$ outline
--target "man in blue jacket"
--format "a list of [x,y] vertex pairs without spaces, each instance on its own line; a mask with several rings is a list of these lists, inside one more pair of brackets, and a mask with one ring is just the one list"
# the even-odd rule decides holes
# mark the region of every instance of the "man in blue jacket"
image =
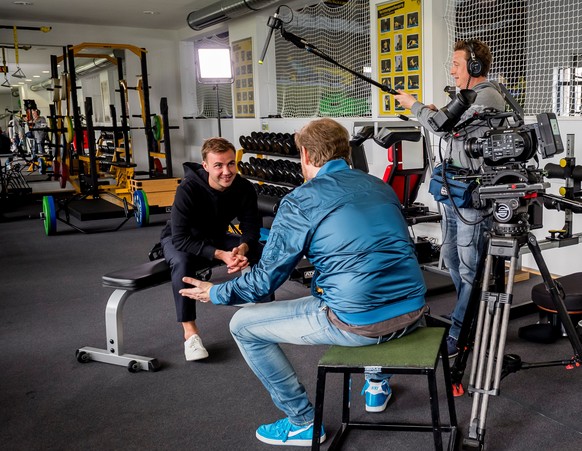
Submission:
[[[282,199],[260,262],[249,272],[233,280],[217,285],[186,277],[183,281],[195,287],[180,290],[184,296],[216,304],[234,304],[254,302],[272,293],[287,280],[291,272],[305,255],[315,267],[311,296],[289,301],[273,302],[238,311],[231,320],[230,330],[246,361],[269,392],[276,406],[286,414],[286,418],[258,428],[256,436],[262,442],[278,445],[310,446],[313,433],[314,409],[292,366],[280,348],[281,343],[304,345],[335,344],[345,346],[372,345],[403,336],[422,324],[426,308],[424,296],[426,290],[398,199],[393,190],[379,179],[349,167],[350,154],[349,135],[345,128],[331,119],[319,119],[310,123],[294,136],[300,153],[302,169],[306,182]],[[367,411],[378,412],[384,410],[391,394],[386,375],[370,375],[364,387]]]

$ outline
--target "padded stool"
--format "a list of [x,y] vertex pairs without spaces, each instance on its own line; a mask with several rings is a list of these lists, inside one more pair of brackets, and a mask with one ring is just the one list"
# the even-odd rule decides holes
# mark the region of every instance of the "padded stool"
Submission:
[[[562,336],[562,329],[558,314],[550,293],[547,290],[544,283],[536,284],[532,289],[531,296],[532,301],[541,311],[540,315],[541,319],[549,315],[549,322],[525,326],[519,329],[519,336],[524,339],[535,342],[546,343],[552,343]],[[582,271],[554,279],[562,288],[565,294],[564,303],[567,311],[570,316],[582,315]]]
[[[422,327],[401,338],[375,345],[356,347],[331,346],[319,361],[318,368],[312,450],[319,450],[320,431],[323,420],[323,408],[327,373],[343,373],[342,425],[330,444],[329,451],[340,446],[347,433],[352,429],[362,429],[425,432],[432,432],[436,450],[443,450],[442,432],[450,432],[448,450],[454,450],[458,428],[451,382],[446,343],[446,329],[438,327]],[[351,373],[376,373],[418,375],[425,375],[428,379],[429,398],[432,420],[432,424],[367,422],[355,422],[350,420]],[[437,388],[436,371],[440,358],[442,363],[449,414],[449,424],[441,425]]]

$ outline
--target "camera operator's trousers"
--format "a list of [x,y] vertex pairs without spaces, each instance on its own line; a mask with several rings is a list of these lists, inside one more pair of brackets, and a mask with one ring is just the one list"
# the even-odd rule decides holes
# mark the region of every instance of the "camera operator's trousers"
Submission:
[[[469,300],[474,278],[478,276],[476,270],[485,248],[485,232],[490,229],[491,223],[489,218],[475,225],[468,225],[461,221],[452,206],[441,204],[445,218],[441,221],[442,235],[441,255],[445,264],[449,271],[457,292],[457,301],[452,314],[452,324],[448,334],[458,340],[459,335]],[[475,222],[482,218],[480,211],[470,208],[459,208],[459,212],[467,222]]]

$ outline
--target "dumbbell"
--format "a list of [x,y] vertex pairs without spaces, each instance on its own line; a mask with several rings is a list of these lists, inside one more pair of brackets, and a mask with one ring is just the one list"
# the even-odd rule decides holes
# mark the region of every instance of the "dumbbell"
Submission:
[[294,185],[298,186],[302,184],[303,184],[304,180],[303,174],[295,172],[294,175]]

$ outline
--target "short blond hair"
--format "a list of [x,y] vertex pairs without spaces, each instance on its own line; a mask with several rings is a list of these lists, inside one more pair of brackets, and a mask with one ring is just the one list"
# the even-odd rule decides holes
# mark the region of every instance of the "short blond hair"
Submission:
[[343,159],[350,163],[351,159],[351,148],[349,142],[350,136],[346,128],[334,120],[327,118],[323,118],[312,121],[303,127],[300,131],[295,133],[295,142],[298,149],[305,148],[313,165],[317,167],[321,167],[329,161],[337,159]]

